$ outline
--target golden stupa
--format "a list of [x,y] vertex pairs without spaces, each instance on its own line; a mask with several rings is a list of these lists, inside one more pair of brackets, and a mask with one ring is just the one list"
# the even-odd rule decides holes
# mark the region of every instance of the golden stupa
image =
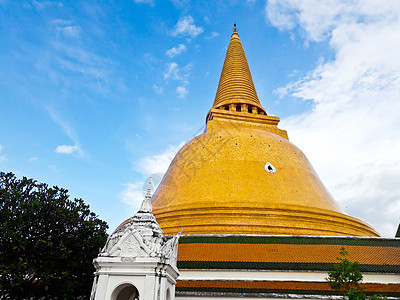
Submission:
[[305,155],[288,140],[287,132],[278,128],[279,118],[267,115],[258,98],[243,48],[235,28],[231,37],[213,106],[206,116],[207,127],[205,133],[188,142],[176,155],[153,197],[153,212],[165,234],[175,234],[183,229],[183,235],[204,234],[314,235],[343,236],[380,236],[371,226],[353,217],[346,215],[324,186]]

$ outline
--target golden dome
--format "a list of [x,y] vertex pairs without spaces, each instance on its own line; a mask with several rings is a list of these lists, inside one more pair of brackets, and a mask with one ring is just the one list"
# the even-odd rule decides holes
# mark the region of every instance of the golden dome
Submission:
[[175,234],[183,228],[183,234],[251,234],[274,235],[329,235],[352,236],[379,236],[377,232],[367,224],[355,218],[346,215],[326,189],[305,156],[296,146],[289,142],[286,131],[278,128],[279,118],[266,115],[258,99],[240,40],[238,34],[234,32],[230,42],[213,107],[208,114],[206,132],[187,143],[176,155],[153,197],[153,212],[165,234]]
[[[277,234],[306,235],[346,235],[377,236],[376,232],[366,224],[345,214],[323,185],[304,154],[295,146],[287,140],[277,135],[259,129],[241,128],[239,129],[223,129],[198,136],[183,147],[174,159],[159,188],[153,196],[153,212],[165,234],[173,234],[183,229],[183,234]],[[269,165],[271,171],[267,171]]]

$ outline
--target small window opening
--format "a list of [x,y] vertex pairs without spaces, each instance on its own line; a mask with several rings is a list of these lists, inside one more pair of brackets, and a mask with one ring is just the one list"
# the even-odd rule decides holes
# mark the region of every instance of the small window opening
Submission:
[[276,168],[269,162],[267,162],[264,168],[265,168],[266,171],[272,174],[276,173]]
[[236,106],[236,111],[240,112],[241,110],[241,106],[242,105],[238,104]]
[[252,107],[250,106],[248,106],[248,113],[252,113]]
[[229,111],[229,105],[227,105],[223,108],[226,108],[224,109]]

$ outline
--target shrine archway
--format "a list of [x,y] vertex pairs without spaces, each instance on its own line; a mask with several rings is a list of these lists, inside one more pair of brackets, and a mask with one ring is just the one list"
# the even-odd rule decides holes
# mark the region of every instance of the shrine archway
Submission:
[[126,283],[117,287],[113,292],[111,298],[111,300],[139,300],[139,293],[137,289],[134,285],[127,283]]

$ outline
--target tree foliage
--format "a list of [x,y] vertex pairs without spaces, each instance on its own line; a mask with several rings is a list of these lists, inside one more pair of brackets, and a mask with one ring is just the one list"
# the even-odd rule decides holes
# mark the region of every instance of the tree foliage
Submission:
[[106,223],[98,218],[81,199],[69,200],[68,190],[55,186],[51,188],[46,184],[28,178],[17,179],[14,174],[0,172],[0,299],[85,299],[89,297],[93,278],[94,268],[91,261],[97,256],[100,247],[105,244],[107,237],[106,231],[108,227]]
[[349,261],[346,257],[348,253],[343,246],[340,252],[340,257],[336,257],[338,261],[339,259],[339,263],[335,265],[333,270],[328,272],[328,277],[326,278],[331,288],[335,290],[343,293],[346,295],[351,290],[356,290],[361,289],[359,285],[362,281],[363,277],[359,269],[358,262],[353,262]]
[[[362,286],[360,286],[363,276],[360,270],[358,262],[352,262],[345,257],[349,254],[344,247],[341,247],[340,256],[336,259],[340,262],[334,265],[334,269],[328,272],[328,277],[324,279],[326,279],[332,289],[342,294],[344,299],[348,298],[350,300],[363,300],[367,299],[367,297]],[[371,300],[381,300],[386,299],[386,297],[374,295],[368,298]]]

